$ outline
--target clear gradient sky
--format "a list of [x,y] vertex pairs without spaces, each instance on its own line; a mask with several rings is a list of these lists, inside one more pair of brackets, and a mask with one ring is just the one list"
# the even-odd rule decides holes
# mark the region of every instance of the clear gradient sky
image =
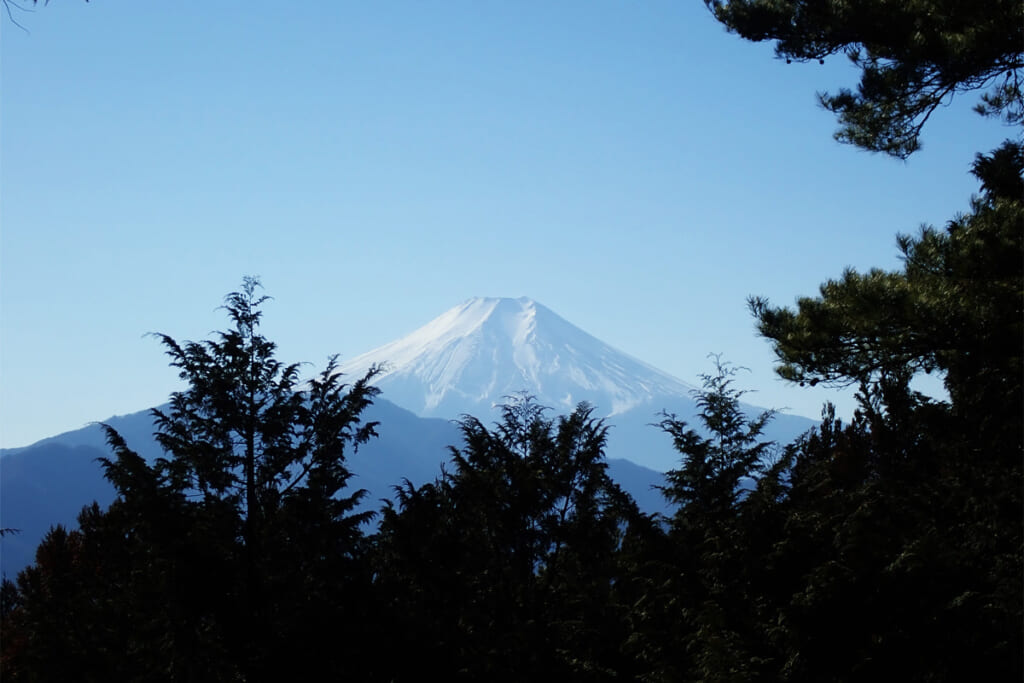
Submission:
[[816,105],[815,92],[855,84],[856,73],[842,60],[800,65],[775,60],[769,44],[752,45],[724,32],[698,0],[276,2],[166,2],[58,0],[14,15],[27,31],[0,20],[0,446],[11,447],[160,403],[180,385],[150,330],[196,340],[226,324],[216,306],[248,274],[259,275],[275,300],[266,308],[265,329],[286,361],[307,360],[319,367],[331,352],[350,357],[393,340],[471,296],[530,296],[606,342],[694,384],[713,351],[752,370],[741,381],[756,392],[750,402],[815,417],[828,397],[849,414],[853,402],[843,394],[789,387],[773,375],[771,349],[756,334],[744,300],[753,293],[788,304],[846,268],[898,267],[895,234],[946,223],[978,189],[967,171],[975,153],[993,148],[1010,131],[971,112],[972,97],[937,112],[925,132],[924,149],[905,164],[833,142],[834,119]]

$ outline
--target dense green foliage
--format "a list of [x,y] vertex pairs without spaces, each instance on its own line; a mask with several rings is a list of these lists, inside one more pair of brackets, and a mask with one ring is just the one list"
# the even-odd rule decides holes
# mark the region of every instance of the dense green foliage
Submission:
[[[841,279],[823,284],[819,297],[799,299],[796,311],[771,307],[764,299],[750,301],[761,331],[771,342],[781,362],[779,372],[785,378],[801,382],[855,383],[866,389],[880,382],[905,382],[918,370],[941,373],[952,401],[951,416],[961,421],[961,434],[972,437],[974,449],[1014,460],[1020,454],[1008,444],[1020,443],[1024,365],[1024,198],[1021,185],[1024,168],[1024,147],[1008,142],[990,156],[979,155],[973,169],[986,191],[972,202],[972,212],[952,220],[944,231],[926,227],[918,237],[900,236],[899,243],[905,266],[898,272],[875,270],[863,274],[848,270]],[[995,438],[996,452],[989,448],[986,440]]]
[[842,0],[704,0],[720,22],[749,41],[775,40],[777,54],[788,61],[822,60],[836,54],[845,54],[862,75],[856,91],[843,88],[837,93],[819,95],[822,105],[837,115],[840,123],[837,139],[868,149],[906,158],[920,147],[920,132],[933,111],[958,93],[983,90],[977,111],[1016,124],[1024,123],[1024,93],[1021,82],[1021,70],[1024,66],[1024,5],[1018,0],[862,0],[856,3]]

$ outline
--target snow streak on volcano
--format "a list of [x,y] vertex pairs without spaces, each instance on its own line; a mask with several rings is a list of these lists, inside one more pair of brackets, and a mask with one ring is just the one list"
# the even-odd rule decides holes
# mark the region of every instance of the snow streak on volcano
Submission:
[[581,400],[595,405],[597,415],[617,415],[641,406],[659,407],[655,403],[667,397],[687,397],[693,387],[601,342],[531,299],[523,298],[474,298],[456,306],[409,335],[344,363],[341,370],[351,376],[361,376],[373,364],[382,364],[387,368],[377,381],[386,398],[421,415],[453,418],[465,413],[482,415],[514,394],[524,391],[536,397],[539,403],[560,410],[570,410]]

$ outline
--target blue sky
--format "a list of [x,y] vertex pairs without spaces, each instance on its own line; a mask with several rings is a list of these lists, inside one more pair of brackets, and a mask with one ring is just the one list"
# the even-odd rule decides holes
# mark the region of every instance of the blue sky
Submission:
[[64,0],[15,15],[28,31],[0,21],[0,447],[18,446],[95,421],[159,404],[179,385],[150,330],[196,340],[225,325],[217,304],[249,274],[260,276],[275,301],[267,307],[265,328],[285,359],[321,363],[332,352],[349,358],[401,336],[471,296],[530,296],[612,345],[691,383],[711,367],[711,351],[752,370],[741,377],[755,403],[815,417],[829,397],[847,414],[853,406],[847,395],[793,388],[774,377],[769,345],[757,337],[744,300],[753,293],[786,305],[849,266],[898,268],[895,235],[949,220],[978,188],[967,172],[975,152],[990,150],[1010,131],[972,113],[969,96],[936,113],[925,132],[924,150],[904,163],[834,143],[834,119],[816,105],[815,92],[854,85],[856,74],[842,59],[798,66],[775,60],[769,44],[752,45],[724,32],[698,0],[522,2],[242,2],[172,3]]

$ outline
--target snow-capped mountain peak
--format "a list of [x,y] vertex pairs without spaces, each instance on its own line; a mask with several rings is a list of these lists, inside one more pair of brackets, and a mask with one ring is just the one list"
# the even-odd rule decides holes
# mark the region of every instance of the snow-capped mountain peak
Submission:
[[472,298],[452,308],[409,335],[343,363],[342,372],[358,377],[375,363],[386,368],[376,382],[386,398],[424,416],[455,417],[463,413],[481,414],[515,394],[524,391],[535,396],[540,403],[559,410],[570,409],[584,399],[594,405],[601,416],[618,414],[666,396],[687,396],[693,387],[601,342],[530,298]]

